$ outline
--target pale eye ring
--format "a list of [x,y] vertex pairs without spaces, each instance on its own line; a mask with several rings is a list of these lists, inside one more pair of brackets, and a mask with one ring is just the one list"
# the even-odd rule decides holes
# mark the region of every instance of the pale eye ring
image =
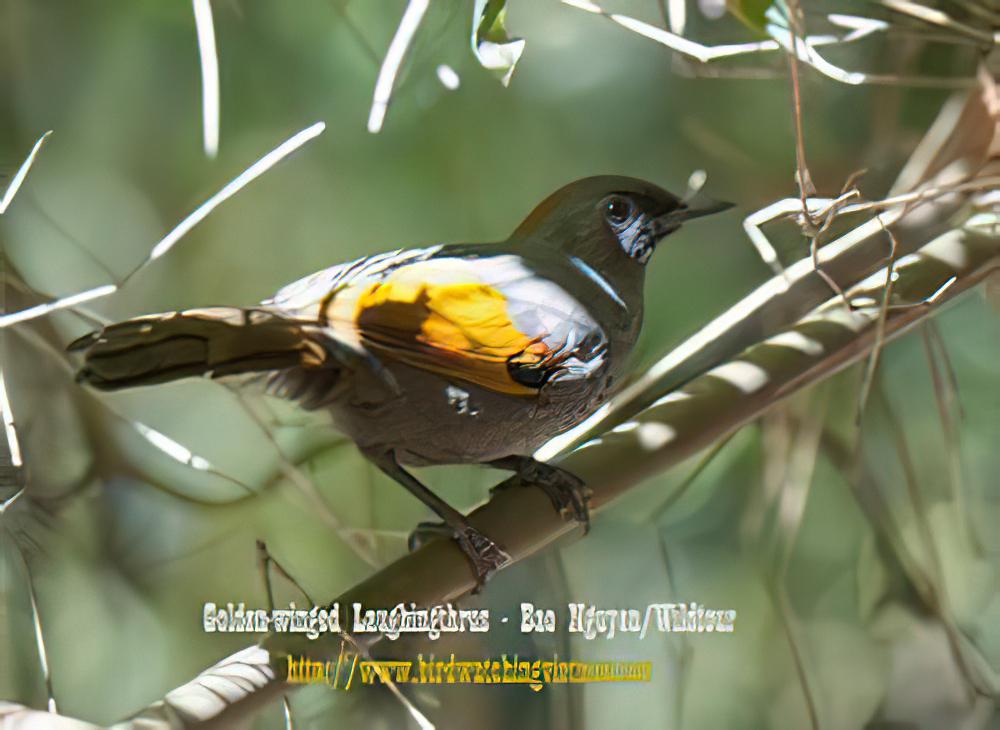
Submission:
[[631,221],[634,216],[635,207],[633,202],[624,196],[618,195],[612,195],[606,200],[605,207],[605,216],[608,222],[615,228],[621,228],[627,226]]

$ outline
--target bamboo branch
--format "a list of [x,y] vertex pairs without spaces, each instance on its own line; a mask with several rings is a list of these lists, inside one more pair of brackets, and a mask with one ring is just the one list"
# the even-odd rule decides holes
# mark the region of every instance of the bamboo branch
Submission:
[[[593,490],[592,507],[596,512],[631,488],[731,434],[792,393],[827,378],[913,326],[1000,267],[1000,236],[995,212],[972,216],[961,229],[947,231],[947,219],[968,197],[929,201],[944,159],[965,161],[972,179],[989,180],[992,141],[996,139],[995,84],[984,69],[978,90],[969,95],[958,118],[944,121],[959,142],[940,148],[941,140],[926,140],[900,189],[916,194],[916,199],[875,204],[880,213],[819,250],[818,265],[847,286],[845,296],[833,295],[809,256],[759,288],[676,349],[619,400],[595,427],[548,450],[544,458],[582,477]],[[226,727],[291,690],[284,680],[287,657],[300,656],[333,661],[347,649],[363,656],[378,637],[360,640],[348,634],[311,641],[297,634],[277,634],[226,659],[125,723],[126,727],[182,720],[187,724]],[[345,614],[354,601],[368,607],[391,607],[400,603],[426,606],[459,599],[475,587],[474,573],[453,540],[436,540],[394,562],[336,599]],[[540,489],[504,489],[470,515],[470,522],[505,548],[514,564],[560,539],[580,536],[580,528],[557,515]],[[893,224],[898,258],[886,265],[889,249],[880,239]]]
[[[757,342],[778,333],[830,297],[831,280],[838,289],[849,286],[885,266],[891,252],[902,259],[952,227],[951,217],[976,195],[996,188],[999,170],[996,150],[1000,144],[1000,104],[993,74],[985,64],[980,67],[976,89],[947,103],[904,167],[886,200],[843,205],[836,216],[881,211],[816,250],[814,259],[803,258],[757,288],[678,345],[612,401],[576,427],[550,441],[535,456],[544,462],[560,451],[579,444],[622,423],[657,398],[672,391]],[[783,215],[798,214],[803,224],[802,201],[795,197],[777,202],[745,218],[744,227],[756,247],[772,247],[758,226]],[[834,200],[807,198],[809,213],[821,218],[833,215]],[[953,169],[965,170],[967,176],[956,179]]]
[[[650,476],[660,473],[753,420],[783,398],[828,377],[868,354],[878,336],[882,297],[888,272],[883,269],[846,291],[853,308],[849,310],[838,295],[808,314],[793,326],[745,350],[739,357],[719,366],[645,408],[636,418],[552,461],[585,479],[593,491],[592,506],[596,512]],[[894,300],[884,316],[883,335],[886,341],[901,334],[1000,267],[1000,240],[993,215],[974,216],[964,228],[943,234],[919,250],[895,262]],[[343,610],[356,601],[367,607],[391,607],[399,603],[428,605],[457,600],[475,588],[475,578],[467,559],[452,540],[435,540],[404,556],[336,599]],[[272,669],[266,682],[221,693],[228,701],[219,701],[219,667],[232,666],[238,655],[228,658],[205,674],[215,677],[211,702],[204,700],[205,712],[185,712],[186,721],[224,726],[292,688],[283,679],[288,656],[304,655],[317,660],[336,660],[344,642],[328,634],[313,642],[296,633],[266,636],[254,657],[254,666]],[[559,539],[582,534],[576,524],[562,520],[540,489],[523,488],[503,490],[469,516],[471,523],[502,545],[515,564]],[[176,689],[163,701],[132,719],[164,717],[163,703],[185,695]],[[197,678],[183,688],[186,693],[205,694],[204,683]],[[189,697],[185,707],[198,706]],[[357,637],[343,637],[356,645]]]

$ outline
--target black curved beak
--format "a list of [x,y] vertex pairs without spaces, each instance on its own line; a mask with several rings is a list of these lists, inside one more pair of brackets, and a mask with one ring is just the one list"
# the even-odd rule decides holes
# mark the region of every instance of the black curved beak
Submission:
[[698,191],[689,198],[681,202],[679,207],[654,219],[653,224],[653,232],[656,238],[661,238],[676,230],[685,222],[689,220],[719,213],[734,207],[733,203],[716,200]]

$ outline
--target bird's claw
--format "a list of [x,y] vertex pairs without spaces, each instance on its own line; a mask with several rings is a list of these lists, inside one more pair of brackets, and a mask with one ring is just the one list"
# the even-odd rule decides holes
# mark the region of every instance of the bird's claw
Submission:
[[583,481],[568,471],[542,462],[531,460],[519,468],[514,478],[494,487],[490,493],[523,486],[541,488],[550,499],[555,509],[563,516],[570,516],[584,527],[584,535],[590,531],[590,517],[589,502],[592,492]]
[[467,527],[455,536],[460,546],[472,563],[477,576],[477,591],[493,573],[511,562],[510,555],[492,540],[477,530],[471,527]]
[[415,550],[427,542],[429,538],[442,536],[454,539],[470,561],[476,574],[476,593],[494,573],[511,562],[511,556],[486,535],[468,525],[456,531],[446,524],[421,522],[409,536],[408,544],[411,551]]

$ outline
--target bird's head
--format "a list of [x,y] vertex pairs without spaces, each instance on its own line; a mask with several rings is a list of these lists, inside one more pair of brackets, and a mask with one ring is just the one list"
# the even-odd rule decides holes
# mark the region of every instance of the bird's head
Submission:
[[699,193],[685,200],[653,184],[636,178],[606,175],[585,178],[566,185],[552,194],[536,207],[511,236],[524,246],[542,246],[574,257],[602,275],[613,285],[626,285],[637,280],[641,286],[644,268],[659,241],[676,230],[687,220],[728,209],[732,204],[711,200]]

